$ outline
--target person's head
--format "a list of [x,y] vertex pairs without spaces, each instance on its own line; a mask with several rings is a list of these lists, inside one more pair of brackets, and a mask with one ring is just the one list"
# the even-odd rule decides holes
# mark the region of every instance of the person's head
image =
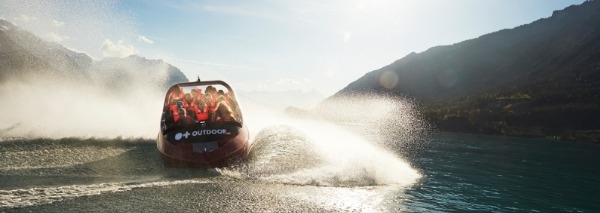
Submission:
[[185,98],[188,103],[192,102],[193,101],[193,97],[192,94],[188,93],[186,95],[185,93]]
[[184,103],[181,101],[177,101],[176,104],[177,108],[180,109],[184,108]]
[[221,100],[223,101],[218,101],[217,108],[221,108],[219,109],[225,111],[229,113],[230,112],[232,112],[231,108],[229,106],[226,102],[227,101]]
[[204,98],[199,98],[195,100],[196,105],[201,106],[205,106],[207,102],[206,102]]
[[181,89],[179,85],[174,85],[174,86],[170,88],[169,92],[174,93],[179,93],[177,92],[181,91]]
[[225,97],[221,95],[219,97],[218,95],[217,102],[221,103],[221,102],[225,103],[226,101]]
[[211,85],[210,85],[206,87],[206,89],[205,93],[208,94],[212,94],[212,89],[213,89],[215,88]]

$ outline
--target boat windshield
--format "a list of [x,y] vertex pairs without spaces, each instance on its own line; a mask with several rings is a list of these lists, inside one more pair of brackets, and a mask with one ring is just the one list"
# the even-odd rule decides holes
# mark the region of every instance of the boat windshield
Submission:
[[171,87],[167,93],[165,99],[162,116],[162,128],[167,129],[178,126],[199,124],[206,125],[216,124],[220,125],[229,123],[235,125],[241,126],[243,122],[241,112],[233,91],[229,85],[221,81],[211,81],[207,82],[195,82],[178,84]]

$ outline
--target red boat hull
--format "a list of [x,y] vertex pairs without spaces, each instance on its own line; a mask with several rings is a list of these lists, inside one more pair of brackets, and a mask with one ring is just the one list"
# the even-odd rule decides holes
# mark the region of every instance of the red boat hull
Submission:
[[170,87],[165,96],[160,125],[160,132],[157,139],[157,147],[162,157],[164,165],[168,167],[224,167],[246,158],[249,151],[249,135],[248,130],[243,120],[242,114],[233,89],[226,83],[222,81],[201,81],[195,82],[179,83]]
[[248,155],[249,149],[249,135],[245,125],[234,138],[221,140],[217,142],[218,148],[211,151],[202,152],[194,149],[194,144],[202,144],[200,143],[177,143],[167,140],[162,131],[158,136],[157,143],[157,147],[161,155],[163,161],[163,165],[167,167],[226,167],[245,159]]

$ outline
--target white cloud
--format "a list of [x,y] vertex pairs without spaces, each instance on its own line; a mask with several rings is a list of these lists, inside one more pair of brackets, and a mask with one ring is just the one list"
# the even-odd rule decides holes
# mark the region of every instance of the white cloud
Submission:
[[54,20],[52,20],[52,26],[59,28],[63,28],[65,24],[65,23],[60,21]]
[[37,20],[37,17],[24,15],[22,15],[18,17],[13,18],[17,21],[23,22],[25,23],[35,21]]
[[268,90],[270,88],[268,84],[262,83],[258,83],[258,84],[255,88],[260,91],[261,90]]
[[45,37],[50,41],[59,43],[64,41],[70,39],[70,37],[65,35],[61,35],[57,33],[53,32],[49,32],[51,33],[47,33]]
[[154,44],[154,41],[142,35],[138,35],[138,36],[137,40],[141,42],[144,42],[150,44]]
[[324,74],[326,77],[330,78],[335,76],[336,74],[337,73],[333,70],[329,69],[325,71]]
[[275,83],[276,85],[293,84],[300,84],[301,82],[302,81],[298,80],[287,78],[280,78],[282,79],[278,79]]
[[345,42],[349,42],[352,36],[352,33],[350,31],[346,31],[343,36],[343,41]]
[[280,14],[275,14],[270,10],[260,9],[256,8],[252,8],[236,5],[203,5],[198,7],[205,11],[232,15],[239,16],[259,18],[277,20],[281,20],[282,18]]
[[111,39],[107,39],[103,41],[102,52],[104,57],[126,57],[135,54],[137,54],[138,51],[135,49],[133,45],[129,44],[125,44],[124,41],[120,40],[115,43],[110,40]]

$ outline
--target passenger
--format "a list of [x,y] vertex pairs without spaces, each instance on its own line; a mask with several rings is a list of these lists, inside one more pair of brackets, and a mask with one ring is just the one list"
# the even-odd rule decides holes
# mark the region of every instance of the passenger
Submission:
[[[213,117],[216,109],[216,103],[211,94],[208,94],[203,97],[205,97],[205,101],[207,108],[208,115],[210,120],[213,121]],[[208,92],[208,89],[207,90]]]
[[211,94],[211,91],[214,87],[211,85],[210,85],[206,87],[205,94]]
[[202,95],[202,89],[197,89],[197,95],[201,97]]
[[227,104],[225,101],[220,101],[217,106],[212,120],[215,121],[234,121],[233,111],[231,109]]
[[162,116],[161,121],[164,126],[161,126],[163,129],[164,130],[168,128],[169,128],[173,127],[175,123],[174,120],[173,115],[170,111],[168,112],[164,112]]
[[229,93],[224,93],[224,95],[220,95],[217,99],[217,103],[223,102],[227,103],[225,104],[230,108],[233,117],[236,117],[236,114],[238,114],[238,108],[237,103],[230,98]]
[[216,98],[215,93],[216,93],[216,89],[211,85],[209,85],[206,89],[205,93],[206,95],[210,95],[214,98]]
[[200,121],[204,121],[208,120],[208,115],[207,108],[205,103],[202,99],[198,99],[194,100],[190,95],[190,100],[189,98],[190,104],[186,108],[190,115],[195,117],[196,120]]
[[170,111],[172,115],[173,119],[173,120],[176,124],[179,120],[181,116],[180,111],[178,110],[183,109],[185,110],[184,105],[185,104],[181,101],[177,101],[172,107],[171,105]]
[[211,95],[212,99],[212,101],[216,101],[217,97],[218,97],[218,93],[215,87],[211,86],[208,86],[206,90],[206,93]]
[[219,103],[222,102],[226,102],[226,98],[222,95],[219,95],[216,100],[218,104]]
[[177,122],[177,123],[181,125],[188,124],[193,124],[198,122],[193,118],[194,117],[188,115],[187,110],[183,109],[184,108],[179,108],[178,110],[179,118]]
[[176,101],[175,104],[170,105],[170,109],[173,114],[176,114],[177,110],[177,109],[181,108],[185,108],[185,105],[183,101]]
[[206,121],[209,119],[208,108],[203,98],[202,97],[198,97],[194,102],[195,109],[196,115],[198,121]]
[[229,113],[223,114],[223,116],[221,118],[222,121],[236,121],[236,120],[233,115],[233,112],[231,112]]
[[185,94],[182,88],[178,85],[172,87],[170,92],[169,97],[168,103],[170,104],[174,104],[178,101],[183,101]]
[[183,89],[178,85],[177,85],[173,87],[172,86],[169,96],[168,103],[168,107],[170,111],[171,117],[172,115],[175,121],[176,121],[179,116],[177,114],[177,109],[181,107],[181,106],[186,107],[187,103]]
[[195,88],[191,90],[191,94],[193,99],[194,99],[194,101],[202,96],[202,89],[196,88]]
[[185,101],[188,103],[188,107],[193,101],[193,95],[189,93],[186,93],[184,97],[185,97]]
[[225,94],[225,97],[229,107],[234,111],[234,114],[238,114],[239,105],[238,104],[236,100],[234,95],[229,92]]
[[195,88],[191,90],[191,94],[193,98],[196,98],[198,94],[198,90],[199,89]]

